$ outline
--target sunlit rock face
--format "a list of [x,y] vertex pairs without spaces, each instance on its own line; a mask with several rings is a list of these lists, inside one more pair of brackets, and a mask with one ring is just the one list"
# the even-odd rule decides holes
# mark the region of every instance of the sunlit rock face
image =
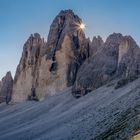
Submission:
[[140,49],[136,43],[133,39],[133,38],[129,36],[125,36],[121,42],[121,44],[119,46],[118,64],[118,73],[119,75],[123,75],[125,77],[131,77],[138,76],[140,73]]
[[[108,37],[106,41],[101,47],[101,48],[97,53],[97,54],[90,57],[88,61],[87,59],[82,66],[80,68],[78,72],[75,84],[73,87],[73,94],[76,96],[80,96],[84,95],[93,90],[103,85],[112,80],[117,78],[121,80],[121,79],[125,79],[125,83],[130,81],[136,78],[140,73],[140,63],[139,65],[140,57],[140,50],[138,46],[134,40],[129,36],[123,36],[119,34],[114,33]],[[119,85],[115,88],[117,88],[122,85]]]
[[44,47],[46,44],[44,41],[44,39],[40,37],[41,36],[37,33],[33,34],[35,35],[31,35],[24,45],[23,50],[22,56],[19,64],[17,68],[16,73],[14,80],[13,93],[12,100],[17,101],[21,101],[27,99],[28,95],[32,94],[31,93],[31,89],[33,87],[31,86],[36,87],[38,81],[39,73],[39,68],[41,64],[41,51]]
[[13,79],[11,75],[11,72],[7,72],[6,76],[2,78],[2,81],[0,81],[0,103],[3,102],[7,102],[8,103],[11,99],[12,90],[13,86]]
[[89,41],[85,37],[85,35],[82,29],[79,29],[79,26],[82,22],[82,20],[70,10],[61,11],[58,15],[54,20],[50,28],[50,31],[48,36],[47,43],[41,38],[39,34],[35,34],[30,37],[27,41],[24,46],[22,57],[17,69],[16,75],[14,80],[13,97],[13,101],[22,101],[27,100],[28,96],[31,95],[31,87],[35,88],[36,94],[39,99],[52,95],[53,95],[67,87],[72,85],[75,81],[77,72],[79,68],[83,62],[89,55]]

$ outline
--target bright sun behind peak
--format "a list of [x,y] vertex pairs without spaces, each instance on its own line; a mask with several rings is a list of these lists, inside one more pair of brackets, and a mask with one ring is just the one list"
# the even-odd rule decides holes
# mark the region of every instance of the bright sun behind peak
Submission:
[[85,24],[83,23],[80,24],[80,29],[85,29]]

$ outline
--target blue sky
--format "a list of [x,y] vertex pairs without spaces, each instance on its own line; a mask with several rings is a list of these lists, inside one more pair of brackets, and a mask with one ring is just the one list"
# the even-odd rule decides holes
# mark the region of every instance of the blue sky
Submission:
[[22,52],[23,45],[31,33],[35,33],[36,32],[40,33],[43,37],[47,38],[48,33],[50,25],[55,17],[59,12],[61,10],[67,9],[71,9],[78,15],[82,18],[85,23],[87,27],[85,31],[87,37],[91,38],[96,35],[100,35],[103,37],[104,41],[108,35],[114,32],[120,32],[125,35],[131,35],[137,42],[140,46],[140,5],[140,0],[0,0],[0,79],[4,76],[6,72],[10,70],[14,76],[17,65],[19,62]]

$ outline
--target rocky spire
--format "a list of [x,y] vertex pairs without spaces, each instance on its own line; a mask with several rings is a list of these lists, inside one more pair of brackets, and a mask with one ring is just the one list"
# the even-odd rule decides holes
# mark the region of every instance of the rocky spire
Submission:
[[3,102],[9,103],[9,102],[11,99],[12,92],[13,86],[13,79],[11,75],[11,72],[7,72],[6,76],[2,78],[2,81],[0,83],[0,103]]
[[101,37],[99,36],[95,37],[97,36],[93,37],[93,39],[91,43],[91,46],[90,55],[94,55],[98,52],[96,51],[100,51],[104,42],[103,41]]
[[70,39],[72,43],[71,46],[73,50],[83,49],[81,48],[86,47],[85,44],[85,35],[82,29],[80,29],[80,25],[82,22],[82,21],[77,15],[76,16],[72,10],[67,10],[63,11],[63,9],[56,17],[51,25],[48,37],[47,45],[48,49],[48,53],[47,55],[50,60],[50,58],[52,59],[55,55],[56,50],[59,50],[61,47],[63,41],[66,35],[67,36],[70,38]]
[[40,34],[36,33],[33,35],[32,33],[24,45],[21,59],[19,65],[18,65],[14,81],[16,82],[18,78],[21,73],[21,72],[26,71],[30,66],[31,70],[31,73],[32,77],[35,77],[35,72],[37,67],[40,63],[40,57],[43,53],[42,51],[46,44],[46,43],[43,38],[41,38]]
[[20,62],[17,68],[14,80],[13,93],[12,99],[18,101],[27,100],[29,95],[31,94],[31,89],[32,87],[36,87],[38,83],[39,73],[39,68],[41,64],[41,56],[45,55],[42,52],[46,46],[46,43],[43,38],[41,38],[40,34],[36,33],[35,34],[31,34],[27,41],[26,42],[23,47],[22,58],[21,56]]
[[[78,16],[74,14],[72,10],[64,10],[66,11],[61,11],[58,15],[54,20],[50,28],[50,32],[49,32],[47,44],[48,48],[51,51],[48,51],[47,58],[52,59],[54,62],[55,60],[57,50],[61,49],[64,42],[69,44],[64,44],[67,45],[68,45],[70,49],[69,51],[70,51],[71,56],[67,55],[70,57],[71,61],[69,64],[68,72],[67,77],[67,85],[69,86],[73,85],[74,81],[75,81],[76,75],[78,69],[82,63],[89,55],[89,46],[88,42],[85,37],[85,35],[82,29],[80,29],[80,25],[82,22],[82,21]],[[74,54],[71,54],[72,53]]]

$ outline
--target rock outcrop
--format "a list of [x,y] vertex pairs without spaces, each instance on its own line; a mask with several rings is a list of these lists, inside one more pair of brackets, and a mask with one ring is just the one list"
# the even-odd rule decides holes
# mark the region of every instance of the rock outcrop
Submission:
[[82,29],[80,29],[80,25],[82,22],[82,20],[70,10],[61,11],[58,15],[54,20],[50,28],[50,31],[48,36],[47,43],[41,38],[39,34],[35,34],[30,36],[30,37],[27,41],[24,46],[22,57],[19,64],[17,68],[16,75],[14,80],[13,95],[13,101],[20,101],[27,100],[28,96],[32,96],[32,89],[34,89],[36,96],[40,99],[48,96],[53,95],[67,87],[73,85],[75,81],[78,69],[86,58],[89,57],[89,41],[85,37],[85,35]]
[[119,46],[118,63],[118,74],[120,75],[124,75],[126,77],[132,76],[136,76],[140,74],[140,49],[136,43],[133,39],[133,38],[129,36],[125,36],[121,42]]
[[4,102],[9,103],[9,102],[11,99],[13,84],[13,79],[11,75],[11,72],[7,72],[6,76],[2,78],[2,81],[0,83],[0,103]]
[[46,43],[42,37],[37,33],[33,34],[35,35],[31,35],[24,45],[22,56],[19,64],[17,68],[14,80],[13,93],[12,100],[17,101],[21,101],[26,99],[29,97],[27,96],[31,94],[31,90],[32,86],[34,89],[38,83],[39,73],[39,68],[41,64],[41,61],[42,49],[45,47]]
[[2,81],[0,81],[0,91],[2,86]]
[[90,56],[95,55],[96,55],[99,50],[100,52],[104,43],[101,37],[99,36],[95,37],[97,36],[93,37],[93,39],[91,43],[90,52]]
[[[116,78],[120,79],[119,80],[117,84],[123,84],[128,83],[128,82],[133,80],[139,76],[140,72],[140,63],[139,65],[140,59],[140,50],[138,46],[134,40],[129,36],[123,36],[119,34],[114,33],[108,37],[105,43],[100,47],[102,47],[99,51],[98,50],[96,55],[94,55],[84,62],[84,63],[81,67],[78,72],[76,81],[74,86],[73,87],[73,95],[77,97],[84,95],[93,90],[99,87]],[[121,85],[116,85],[117,87]]]

